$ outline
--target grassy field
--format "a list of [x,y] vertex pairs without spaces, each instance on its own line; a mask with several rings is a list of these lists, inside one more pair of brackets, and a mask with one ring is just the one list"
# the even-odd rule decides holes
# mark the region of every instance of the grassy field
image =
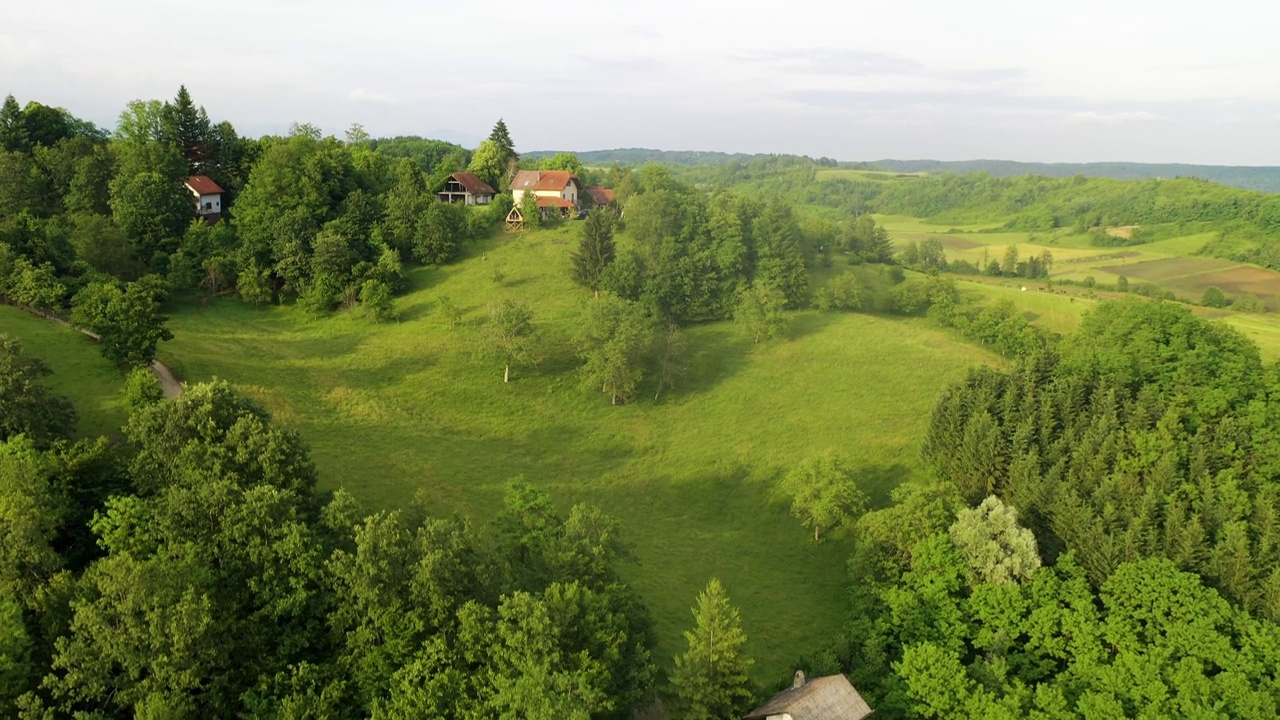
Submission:
[[1049,251],[1054,259],[1051,277],[1057,280],[1083,281],[1091,277],[1099,283],[1113,284],[1121,274],[1133,282],[1148,282],[1193,302],[1198,301],[1207,287],[1217,287],[1233,299],[1254,294],[1265,301],[1272,310],[1280,310],[1280,272],[1246,264],[1196,255],[1216,234],[1203,232],[1136,246],[1108,248],[1091,246],[1089,237],[1063,229],[1048,233],[1009,232],[976,232],[994,227],[981,225],[956,227],[938,225],[916,218],[901,216],[877,216],[877,220],[888,228],[897,244],[936,238],[943,244],[949,260],[961,259],[983,266],[989,260],[1000,260],[1009,245],[1016,244],[1021,258]]
[[41,358],[52,368],[53,374],[45,379],[45,384],[53,390],[74,400],[80,415],[77,432],[85,436],[118,435],[125,418],[121,398],[123,376],[112,364],[101,357],[95,343],[78,332],[7,305],[0,305],[0,333],[19,339],[26,354]]
[[[466,512],[483,519],[497,510],[505,481],[519,475],[551,492],[563,509],[576,502],[594,502],[621,520],[639,561],[627,571],[654,611],[664,661],[679,649],[695,595],[713,575],[722,578],[742,614],[761,680],[788,673],[796,656],[829,639],[842,623],[848,545],[838,540],[815,546],[774,489],[781,473],[796,462],[828,448],[842,451],[858,468],[863,487],[882,503],[890,487],[918,476],[917,447],[938,391],[976,364],[1000,360],[918,320],[798,312],[787,340],[755,347],[731,324],[700,325],[689,332],[693,363],[681,387],[657,403],[650,395],[631,405],[613,408],[599,391],[581,386],[570,338],[590,295],[567,281],[567,258],[578,226],[567,227],[483,241],[456,265],[413,271],[413,290],[398,300],[401,322],[375,326],[357,311],[311,322],[292,307],[253,309],[229,299],[174,314],[167,352],[183,366],[188,381],[222,377],[259,400],[309,442],[326,486],[346,488],[371,508],[395,507],[418,495],[438,513]],[[501,365],[472,351],[489,302],[506,296],[530,302],[543,337],[545,361],[534,369],[516,368],[510,385],[501,383]],[[446,296],[466,312],[466,326],[448,330],[433,309]]]

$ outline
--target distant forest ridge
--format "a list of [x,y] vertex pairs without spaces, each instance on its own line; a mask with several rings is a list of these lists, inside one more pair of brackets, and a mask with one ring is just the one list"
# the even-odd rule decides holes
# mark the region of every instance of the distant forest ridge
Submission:
[[[865,162],[849,162],[818,158],[813,161],[826,166],[856,169],[876,169],[894,172],[966,173],[985,172],[997,177],[1006,177],[1033,174],[1054,177],[1068,177],[1078,174],[1088,177],[1104,177],[1125,180],[1159,178],[1193,177],[1233,187],[1268,192],[1280,192],[1280,166],[1232,166],[1119,162],[1071,163],[1034,163],[998,160],[940,161],[932,160],[899,160],[887,159]],[[584,164],[591,165],[659,163],[681,165],[719,164],[729,162],[749,162],[757,158],[776,157],[776,154],[729,153],[706,151],[672,151],[638,148],[624,148],[574,153]],[[535,151],[524,154],[529,158],[551,157],[555,151]]]

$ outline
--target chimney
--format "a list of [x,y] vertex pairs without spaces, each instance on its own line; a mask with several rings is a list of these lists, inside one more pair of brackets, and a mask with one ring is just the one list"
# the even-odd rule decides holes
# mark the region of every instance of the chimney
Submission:
[[796,670],[793,683],[793,689],[799,688],[805,685],[806,679],[804,672],[801,670]]

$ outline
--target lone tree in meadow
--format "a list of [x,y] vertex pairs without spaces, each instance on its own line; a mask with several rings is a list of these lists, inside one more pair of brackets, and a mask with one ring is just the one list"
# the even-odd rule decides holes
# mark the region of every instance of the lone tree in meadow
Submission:
[[654,365],[657,378],[657,388],[653,399],[657,401],[664,390],[675,388],[676,381],[687,373],[689,364],[689,345],[677,324],[671,322],[656,341],[654,357]]
[[600,387],[602,391],[610,396],[612,406],[624,403],[632,398],[644,375],[646,359],[654,341],[654,324],[639,304],[610,294],[593,303],[578,338],[579,355],[585,362],[582,370],[588,385]]
[[719,579],[712,579],[699,597],[693,612],[696,622],[695,629],[684,633],[688,646],[686,652],[676,658],[671,683],[676,694],[676,716],[688,720],[715,720],[740,717],[748,710],[753,697],[749,688],[747,672],[754,661],[742,653],[747,638],[742,630],[739,611],[732,606]]
[[1215,308],[1222,308],[1227,306],[1227,299],[1223,291],[1215,286],[1210,286],[1203,292],[1201,302],[1203,306]]
[[792,500],[792,514],[814,530],[814,542],[820,542],[822,533],[851,523],[868,508],[868,498],[856,485],[853,474],[844,462],[834,453],[828,452],[808,460],[792,469],[784,478],[781,488]]
[[753,334],[755,343],[781,336],[789,323],[784,311],[787,299],[778,289],[757,282],[741,292],[734,316],[736,322],[746,327]]
[[613,221],[604,210],[597,210],[589,214],[583,226],[583,233],[577,250],[571,254],[572,276],[577,283],[593,291],[595,297],[599,298],[602,279],[607,268],[617,258],[613,238]]
[[489,321],[484,328],[483,339],[484,348],[491,354],[502,358],[504,362],[504,383],[509,382],[511,364],[532,364],[535,360],[536,331],[533,322],[532,310],[526,305],[506,298],[502,301],[491,305],[489,311]]

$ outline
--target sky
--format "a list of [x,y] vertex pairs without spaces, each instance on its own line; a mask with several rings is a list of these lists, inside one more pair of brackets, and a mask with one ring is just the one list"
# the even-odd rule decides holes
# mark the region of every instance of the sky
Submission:
[[127,101],[172,98],[182,83],[215,121],[230,120],[243,135],[282,133],[294,122],[309,122],[338,137],[354,122],[374,136],[419,135],[475,144],[503,117],[519,151],[628,148],[820,155],[848,161],[882,159],[1001,159],[1043,162],[1127,161],[1280,166],[1280,4],[1274,0],[1070,0],[903,0],[873,3],[796,0],[593,2],[382,0],[219,0],[206,5],[145,0],[44,0],[9,3],[0,26],[0,93],[57,106],[111,129]]

